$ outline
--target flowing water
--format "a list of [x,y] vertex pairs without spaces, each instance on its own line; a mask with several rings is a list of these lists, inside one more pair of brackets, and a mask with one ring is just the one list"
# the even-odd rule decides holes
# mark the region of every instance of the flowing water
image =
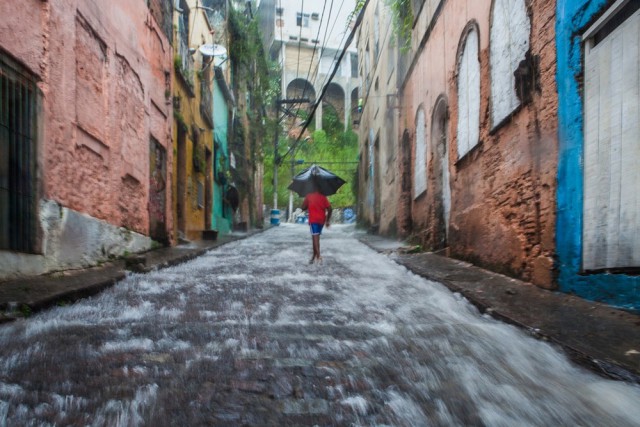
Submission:
[[477,426],[640,426],[640,387],[604,379],[570,363],[561,352],[511,326],[482,315],[464,299],[439,284],[422,279],[355,240],[352,228],[331,227],[322,237],[323,265],[307,265],[312,248],[306,226],[283,225],[245,240],[230,243],[186,264],[142,275],[135,274],[96,297],[48,311],[0,328],[0,426],[197,426],[204,425]]

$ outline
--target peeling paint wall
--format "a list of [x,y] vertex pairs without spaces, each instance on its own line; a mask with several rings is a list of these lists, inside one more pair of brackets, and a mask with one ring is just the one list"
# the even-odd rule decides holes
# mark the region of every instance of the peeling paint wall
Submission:
[[[557,148],[557,101],[555,77],[555,5],[541,0],[528,1],[526,11],[531,31],[528,37],[530,62],[518,62],[536,78],[520,107],[508,113],[508,118],[494,127],[492,116],[491,50],[492,0],[473,2],[450,0],[433,7],[427,7],[421,12],[435,17],[422,33],[414,33],[412,41],[416,54],[402,87],[401,129],[415,130],[414,118],[421,105],[426,109],[428,152],[437,154],[439,139],[434,140],[432,134],[440,132],[433,113],[439,98],[447,99],[449,117],[446,132],[442,133],[447,149],[448,165],[435,164],[444,156],[433,155],[426,166],[428,178],[426,197],[413,201],[411,211],[414,239],[427,248],[440,248],[443,226],[447,229],[447,252],[455,257],[550,288],[554,287],[553,267],[555,224],[555,179]],[[471,23],[476,24],[479,38],[480,96],[479,144],[458,160],[459,93],[458,75],[464,37]],[[439,183],[447,166],[451,193],[450,223],[446,225],[446,188]],[[515,85],[514,71],[505,71],[500,84]],[[426,19],[419,15],[418,24]]]
[[396,83],[396,52],[398,48],[393,31],[390,6],[383,0],[369,2],[358,35],[358,70],[362,82],[369,81],[359,94],[363,104],[358,131],[361,152],[366,153],[366,159],[361,157],[361,168],[360,187],[365,186],[367,192],[359,198],[360,205],[357,219],[369,226],[375,226],[381,234],[395,235],[400,231],[397,215],[398,196],[400,183],[397,165],[399,148],[398,130],[398,103]]
[[[89,230],[108,226],[117,230],[122,227],[139,236],[148,236],[149,151],[151,135],[165,148],[171,147],[171,107],[166,94],[170,87],[166,76],[171,72],[172,60],[170,44],[144,2],[112,1],[107,4],[96,0],[56,0],[46,1],[0,2],[0,48],[38,78],[42,108],[39,119],[38,164],[40,232],[42,253],[37,255],[0,252],[0,262],[18,257],[24,268],[1,268],[3,277],[30,271],[44,272],[57,269],[86,266],[131,249],[123,239],[120,246],[116,237],[104,253],[64,242],[87,238],[86,246],[96,245],[101,236]],[[55,203],[71,218],[84,218],[59,236],[59,245],[47,240],[56,233],[43,208]],[[150,247],[152,241],[146,237],[146,243],[135,248],[141,250]]]
[[494,0],[492,8],[490,38],[491,99],[492,126],[497,127],[520,106],[521,102],[516,93],[514,72],[524,58],[529,46],[531,27],[530,19],[527,12],[524,0]]
[[582,250],[583,202],[584,193],[582,164],[584,147],[583,118],[584,112],[581,85],[582,68],[584,53],[581,38],[582,32],[605,12],[607,6],[612,2],[605,0],[557,0],[557,73],[559,104],[558,112],[559,128],[559,161],[557,177],[557,230],[561,231],[556,236],[558,267],[558,281],[560,290],[576,294],[582,297],[636,310],[640,309],[640,277],[624,274],[599,273],[586,275],[581,273]]
[[464,40],[463,51],[459,60],[457,77],[458,91],[458,116],[457,135],[458,143],[457,145],[458,159],[461,158],[479,143],[480,121],[480,81],[479,42],[477,29],[472,25]]
[[[174,224],[173,239],[197,240],[202,238],[204,231],[210,229],[212,210],[212,200],[207,200],[206,194],[208,186],[213,200],[213,129],[204,116],[201,107],[203,96],[201,82],[211,82],[213,73],[212,64],[202,73],[197,73],[208,60],[198,49],[200,45],[212,43],[211,29],[207,20],[204,9],[198,8],[195,0],[185,0],[183,13],[174,10],[174,57],[183,60],[177,70],[174,66],[173,75],[174,118],[173,149],[176,160],[173,165],[173,173],[176,178],[172,183],[175,194],[172,207],[176,220]],[[209,98],[209,112],[213,102],[211,94]],[[191,48],[193,55],[188,54]],[[188,25],[183,26],[188,19]]]

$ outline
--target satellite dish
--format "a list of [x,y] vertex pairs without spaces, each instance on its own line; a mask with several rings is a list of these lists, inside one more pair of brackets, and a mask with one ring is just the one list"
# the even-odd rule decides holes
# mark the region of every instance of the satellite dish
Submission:
[[212,57],[227,57],[227,52],[226,48],[220,45],[214,44],[204,44],[198,48],[202,55]]

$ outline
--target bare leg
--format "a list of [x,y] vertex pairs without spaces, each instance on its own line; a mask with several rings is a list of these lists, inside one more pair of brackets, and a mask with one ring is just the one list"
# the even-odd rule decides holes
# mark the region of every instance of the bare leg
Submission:
[[320,235],[314,235],[312,236],[313,250],[313,258],[311,259],[319,259],[320,257],[320,245],[319,243]]
[[315,248],[315,244],[314,237],[316,237],[312,235],[312,243],[313,253],[311,259],[310,258],[309,264],[313,264],[313,263],[315,260],[316,249]]

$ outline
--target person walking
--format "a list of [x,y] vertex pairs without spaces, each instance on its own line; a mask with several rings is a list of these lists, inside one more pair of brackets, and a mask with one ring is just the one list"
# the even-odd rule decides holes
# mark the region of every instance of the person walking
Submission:
[[324,224],[328,227],[330,226],[330,219],[332,211],[331,205],[326,196],[319,192],[316,185],[316,190],[306,195],[302,204],[302,209],[309,212],[309,222],[312,239],[313,254],[309,264],[313,264],[315,262],[322,262],[322,258],[320,254],[320,237]]

